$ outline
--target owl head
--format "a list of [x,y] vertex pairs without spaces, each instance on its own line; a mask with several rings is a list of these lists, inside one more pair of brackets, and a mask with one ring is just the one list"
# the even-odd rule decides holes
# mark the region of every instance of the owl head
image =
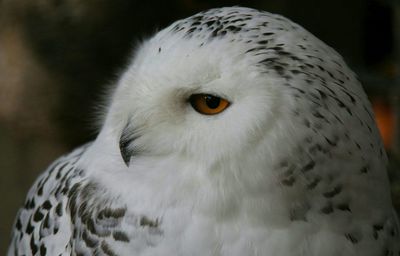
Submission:
[[[143,43],[135,53],[129,66],[120,79],[106,123],[119,128],[122,157],[128,163],[132,155],[149,154],[159,155],[180,154],[198,161],[215,163],[223,159],[239,159],[252,154],[278,160],[280,155],[288,155],[299,146],[309,153],[308,147],[313,144],[307,140],[319,141],[321,147],[362,139],[357,144],[363,144],[365,136],[376,137],[376,130],[369,105],[359,83],[338,54],[298,25],[280,16],[241,7],[233,7],[210,10],[176,22]],[[379,151],[379,137],[369,143],[377,144],[375,150]]]
[[[337,209],[345,211],[358,204],[352,195],[369,194],[367,202],[378,201],[380,192],[387,194],[387,179],[385,173],[386,157],[368,100],[358,80],[342,59],[339,54],[298,25],[281,16],[243,7],[232,7],[208,10],[174,23],[143,43],[134,54],[129,65],[118,82],[100,136],[109,138],[108,142],[119,149],[115,160],[128,168],[136,168],[130,165],[132,159],[147,158],[160,159],[173,158],[188,162],[207,172],[207,177],[221,177],[235,181],[238,187],[242,186],[259,191],[269,188],[283,188],[303,197],[302,202],[307,209],[319,205],[316,211],[328,214]],[[354,184],[381,184],[376,186]],[[358,196],[360,206],[364,201]]]

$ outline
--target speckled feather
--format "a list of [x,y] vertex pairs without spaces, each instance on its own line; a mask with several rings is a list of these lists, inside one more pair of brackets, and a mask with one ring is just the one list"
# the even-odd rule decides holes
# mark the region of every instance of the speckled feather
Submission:
[[[336,52],[298,25],[281,16],[246,8],[232,7],[208,10],[174,23],[143,44],[118,82],[98,138],[93,142],[56,161],[35,183],[16,219],[9,255],[226,255],[233,256],[352,255],[389,256],[400,255],[399,225],[391,202],[386,171],[387,160],[368,100],[355,76]],[[193,93],[209,93],[226,98],[232,104],[217,116],[203,116],[193,110],[187,100]]]

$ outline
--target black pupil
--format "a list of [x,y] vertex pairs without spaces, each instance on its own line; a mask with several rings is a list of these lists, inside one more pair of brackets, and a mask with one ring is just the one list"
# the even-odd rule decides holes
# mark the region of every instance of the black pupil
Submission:
[[220,100],[222,100],[218,97],[216,97],[208,95],[206,97],[205,95],[205,100],[206,104],[209,108],[213,109],[217,108],[220,104]]

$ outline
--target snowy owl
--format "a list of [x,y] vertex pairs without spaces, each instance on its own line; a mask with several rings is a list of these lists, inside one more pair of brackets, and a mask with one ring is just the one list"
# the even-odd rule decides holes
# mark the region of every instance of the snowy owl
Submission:
[[386,171],[387,160],[368,100],[354,74],[346,65],[339,54],[298,25],[281,16],[248,8],[232,7],[212,9],[174,23],[142,44],[117,82],[102,127],[96,140],[55,161],[35,183],[16,219],[8,255],[38,255],[237,256],[334,256],[340,255],[393,256],[400,254],[399,224],[391,202]]

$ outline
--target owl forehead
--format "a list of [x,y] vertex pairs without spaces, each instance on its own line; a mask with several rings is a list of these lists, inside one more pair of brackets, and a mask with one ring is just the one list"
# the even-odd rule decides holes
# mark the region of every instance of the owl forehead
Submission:
[[[286,31],[290,29],[290,26],[296,26],[286,19],[280,16],[248,8],[234,7],[226,8],[212,9],[195,15],[180,21],[175,22],[166,30],[172,34],[177,34],[187,39],[195,38],[199,42],[198,46],[201,47],[216,39],[227,41],[231,44],[242,42],[249,44],[257,42],[257,40],[266,36],[270,36],[281,31]],[[266,32],[269,28],[271,32]]]
[[[273,15],[245,8],[222,8],[200,13],[186,19],[178,21],[158,33],[143,46],[136,62],[147,70],[152,69],[152,74],[174,74],[174,79],[178,79],[176,73],[182,73],[194,78],[196,73],[201,75],[226,71],[232,73],[253,68],[261,58],[257,54],[260,50],[265,50],[272,46],[276,46],[274,42],[275,34],[281,33],[274,28],[266,27],[269,22],[265,20],[271,20],[275,21],[277,20],[263,15]],[[282,24],[288,21],[282,20]],[[278,27],[276,23],[273,27]],[[234,70],[236,66],[239,70]]]
[[[298,25],[281,16],[246,8],[236,7],[229,8],[213,9],[176,22],[158,33],[149,42],[145,55],[147,59],[152,59],[150,65],[163,67],[170,65],[177,67],[181,64],[186,69],[192,65],[219,66],[233,68],[241,63],[248,67],[258,67],[260,72],[269,71],[275,71],[278,75],[287,77],[294,74],[285,74],[285,70],[290,70],[291,66],[296,66],[314,63],[320,60],[311,55],[321,56],[321,52],[326,51],[328,47],[324,46],[309,33]],[[323,67],[326,63],[318,63]]]

